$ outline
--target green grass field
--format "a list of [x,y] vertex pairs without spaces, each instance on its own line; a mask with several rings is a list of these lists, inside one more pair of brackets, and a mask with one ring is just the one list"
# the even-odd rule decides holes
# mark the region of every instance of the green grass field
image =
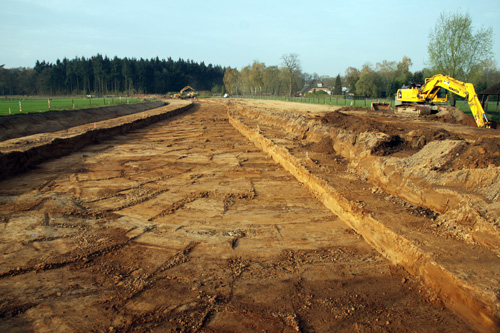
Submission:
[[[64,110],[81,109],[98,107],[122,104],[131,104],[141,102],[140,98],[115,97],[111,98],[55,98],[51,99],[27,98],[0,98],[0,116],[12,114],[34,113],[58,110]],[[49,100],[50,102],[50,109],[49,106]]]

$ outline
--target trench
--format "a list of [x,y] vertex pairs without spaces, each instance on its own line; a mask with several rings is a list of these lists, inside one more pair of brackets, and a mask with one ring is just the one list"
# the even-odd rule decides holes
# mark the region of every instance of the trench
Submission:
[[[437,259],[434,253],[417,242],[387,225],[373,214],[367,212],[358,205],[345,197],[325,180],[311,172],[305,164],[314,162],[310,158],[300,159],[293,155],[288,148],[276,143],[262,134],[260,126],[249,128],[242,117],[233,107],[229,106],[228,111],[229,122],[244,136],[252,142],[257,147],[269,155],[286,170],[292,174],[296,179],[307,186],[318,200],[343,220],[381,254],[395,264],[401,265],[410,273],[421,278],[423,283],[438,293],[447,307],[469,322],[471,326],[481,331],[496,331],[500,325],[500,318],[499,313],[500,303],[494,291],[478,287],[479,283],[470,282],[459,277],[459,273]],[[290,128],[296,131],[298,127],[296,121]],[[263,118],[254,115],[263,124],[267,123]]]
[[[403,271],[382,258],[357,235],[362,235],[372,247],[416,276],[429,277],[426,283],[435,289],[447,287],[440,295],[455,294],[462,282],[447,285],[455,276],[432,265],[432,258],[414,243],[388,228],[311,171],[315,161],[298,159],[286,148],[276,144],[242,122],[220,106],[214,111],[194,112],[152,130],[133,131],[137,124],[128,127],[130,141],[115,137],[117,150],[87,161],[84,169],[67,170],[30,192],[35,194],[43,187],[47,193],[26,201],[30,208],[23,211],[26,219],[43,208],[53,212],[54,208],[37,206],[55,196],[68,197],[60,209],[67,213],[69,202],[84,203],[90,207],[79,207],[84,212],[93,209],[103,217],[74,220],[92,229],[90,241],[101,245],[101,227],[107,230],[116,223],[130,236],[137,235],[129,246],[121,246],[119,255],[111,250],[100,256],[97,251],[90,263],[69,263],[67,268],[43,270],[40,275],[90,272],[92,285],[94,277],[111,285],[101,287],[102,303],[85,303],[114,319],[121,316],[132,321],[129,327],[146,330],[156,325],[213,330],[226,327],[229,317],[235,323],[251,317],[249,327],[279,331],[280,327],[306,331],[310,328],[327,331],[327,322],[337,326],[337,330],[348,322],[352,332],[362,322],[377,330],[380,313],[386,314],[391,306],[399,308],[405,320],[420,316],[406,313],[410,307],[407,300],[395,305],[405,290],[409,292],[408,273],[391,278],[384,267]],[[487,317],[479,324],[468,318],[478,330],[492,330],[487,321],[496,309],[486,307],[481,297],[474,298],[474,291],[464,291],[459,295],[469,298],[456,301],[467,310]],[[100,202],[115,198],[121,191],[133,188],[132,177],[141,188],[144,184],[155,184],[150,191],[139,192],[124,202],[111,200],[102,206]],[[156,306],[140,311],[122,307],[123,292],[138,291],[130,302],[139,306],[142,299]],[[258,292],[263,297],[275,293],[279,298],[269,298],[269,310],[252,302],[250,296]],[[299,184],[276,164],[254,147],[251,142],[268,154],[299,180]],[[128,328],[126,321],[114,323],[110,318],[108,325],[89,329]],[[62,283],[63,292],[54,296],[54,304],[72,304],[63,302],[66,283]],[[395,296],[389,298],[383,285],[388,280],[392,281]],[[23,271],[12,278],[28,280],[35,272]],[[361,280],[371,292],[360,292],[354,286]],[[189,260],[184,262],[191,247],[184,244],[198,244]],[[136,234],[151,221],[151,232]],[[307,187],[328,209],[311,199]],[[324,304],[325,316],[318,315],[318,304]],[[45,215],[41,223],[46,229],[50,216]],[[219,213],[207,218],[207,208]],[[2,206],[19,212],[16,204]],[[168,306],[176,296],[179,300],[175,307]],[[79,162],[83,158],[79,155],[68,160]],[[137,139],[139,146],[129,147],[129,143]],[[5,187],[5,199],[13,196]],[[63,213],[60,220],[67,222],[68,214]],[[336,213],[342,220],[332,217],[330,211]],[[55,318],[69,318],[64,312]],[[150,313],[150,322],[141,322]],[[298,204],[305,206],[297,215]],[[215,290],[221,280],[226,284]],[[419,299],[417,293],[411,293],[413,299]],[[107,191],[93,191],[96,186]],[[453,315],[453,322],[463,322]],[[129,282],[138,283],[132,290]],[[113,214],[117,207],[125,209]],[[377,309],[369,311],[374,302]],[[336,236],[324,236],[333,231]],[[98,146],[95,151],[107,150]]]

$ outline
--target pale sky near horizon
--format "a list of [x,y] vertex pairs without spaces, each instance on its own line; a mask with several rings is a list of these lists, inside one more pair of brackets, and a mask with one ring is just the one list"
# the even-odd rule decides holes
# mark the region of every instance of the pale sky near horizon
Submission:
[[333,0],[320,2],[243,0],[237,1],[171,1],[149,0],[136,1],[124,0],[0,0],[0,65],[5,64],[5,68],[34,67],[36,60],[54,63],[57,59],[94,56],[98,53],[110,57],[177,59],[190,60],[240,69],[256,60],[268,66],[280,65],[282,55],[293,53],[298,54],[304,72],[330,76],[343,75],[348,67],[360,68],[366,63],[375,64],[384,60],[399,62],[405,56],[412,58],[413,66],[409,69],[414,72],[426,68],[428,37],[441,13],[461,12],[470,14],[475,28],[493,27],[493,53],[499,69],[500,61],[500,0],[410,1],[371,1],[360,0],[353,2]]

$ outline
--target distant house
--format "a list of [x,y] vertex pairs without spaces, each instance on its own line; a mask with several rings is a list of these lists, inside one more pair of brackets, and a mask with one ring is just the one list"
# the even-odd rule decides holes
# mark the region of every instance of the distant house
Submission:
[[312,93],[312,94],[318,91],[319,90],[321,90],[325,92],[330,95],[332,94],[332,90],[324,85],[322,81],[317,80],[313,80],[309,82],[308,82],[300,92],[302,96],[308,93]]

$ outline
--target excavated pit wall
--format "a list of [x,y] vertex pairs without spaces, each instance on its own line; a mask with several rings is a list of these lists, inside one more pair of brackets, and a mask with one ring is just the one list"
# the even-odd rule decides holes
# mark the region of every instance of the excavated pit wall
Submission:
[[[290,133],[303,137],[307,132],[307,137],[311,140],[322,138],[329,133],[327,128],[319,126],[317,122],[302,122],[300,114],[282,114],[280,118],[264,116],[258,112],[247,112],[241,107],[234,105],[230,105],[228,116],[230,123],[239,131],[259,148],[267,153],[300,181],[308,186],[317,198],[327,207],[346,222],[370,244],[382,254],[394,263],[402,265],[412,274],[421,277],[423,283],[438,293],[447,306],[465,319],[478,331],[496,332],[500,326],[500,305],[495,293],[479,289],[435,261],[434,254],[424,250],[409,239],[389,228],[383,223],[350,202],[324,180],[312,174],[302,162],[291,154],[287,148],[279,146],[270,140],[261,135],[258,128],[250,129],[239,118],[239,111],[246,117],[253,117],[268,124],[283,127]],[[371,160],[367,150],[380,139],[380,135],[367,133],[359,136],[338,129],[335,138],[335,150],[345,157],[355,159],[361,156],[366,158],[357,163],[361,164]],[[284,119],[290,119],[284,123]]]
[[[489,167],[485,169],[468,169],[450,172],[440,172],[433,170],[449,161],[465,143],[460,140],[446,140],[430,142],[418,152],[407,158],[374,156],[370,153],[391,139],[388,134],[368,132],[358,134],[342,129],[322,125],[320,121],[293,112],[265,110],[254,111],[241,108],[240,112],[246,117],[252,118],[264,124],[282,128],[291,134],[310,142],[318,142],[327,137],[332,138],[334,151],[350,161],[351,166],[358,174],[386,192],[396,196],[416,206],[428,208],[440,215],[438,223],[451,224],[451,228],[459,226],[463,240],[471,243],[477,241],[500,254],[500,167]],[[458,186],[466,190],[457,191]]]
[[[194,104],[191,104],[164,112],[160,112],[144,115],[144,118],[132,119],[128,116],[121,117],[122,121],[113,126],[100,126],[94,129],[88,129],[72,136],[52,139],[51,141],[40,144],[25,150],[17,151],[10,151],[6,153],[0,153],[0,179],[6,178],[13,175],[23,172],[47,160],[63,156],[79,150],[84,146],[101,141],[114,136],[126,133],[132,130],[144,127],[179,114],[191,108]],[[161,106],[166,104],[164,102],[152,104]]]
[[105,107],[84,109],[80,110],[71,110],[51,111],[40,113],[35,113],[19,114],[0,117],[0,141],[3,141],[20,137],[41,133],[54,132],[69,128],[93,122],[97,122],[140,112],[160,107],[167,104],[161,100],[152,102],[133,104],[125,104]]

